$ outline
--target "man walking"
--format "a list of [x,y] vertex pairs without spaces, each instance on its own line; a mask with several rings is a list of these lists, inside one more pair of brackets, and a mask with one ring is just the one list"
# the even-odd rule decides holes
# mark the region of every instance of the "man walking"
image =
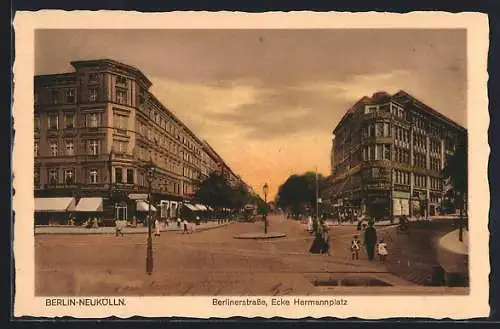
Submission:
[[367,252],[368,258],[369,260],[373,260],[374,256],[375,246],[377,243],[377,234],[376,230],[374,226],[373,220],[369,220],[368,226],[365,230],[364,235],[364,244]]

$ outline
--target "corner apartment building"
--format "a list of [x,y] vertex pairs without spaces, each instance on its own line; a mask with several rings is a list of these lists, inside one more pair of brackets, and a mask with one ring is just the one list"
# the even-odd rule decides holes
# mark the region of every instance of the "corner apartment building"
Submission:
[[147,167],[152,159],[155,167],[155,174],[152,183],[153,199],[164,217],[176,216],[182,202],[191,200],[195,192],[197,180],[216,170],[229,168],[208,144],[199,138],[149,91],[152,83],[139,69],[110,59],[72,61],[75,72],[35,76],[34,154],[35,158],[34,187],[35,198],[52,197],[99,197],[103,199],[104,216],[108,218],[130,218],[138,211],[136,201],[128,199],[130,194],[148,193]]
[[445,186],[442,172],[448,155],[452,155],[459,140],[467,140],[467,133],[466,129],[423,103],[403,90],[393,95],[382,92],[375,93],[372,97],[363,97],[348,110],[333,131],[332,160],[332,174],[328,179],[329,186],[324,192],[323,197],[334,211],[368,213],[377,218],[385,218],[404,215],[413,216],[428,214],[432,216],[436,215],[445,192]]

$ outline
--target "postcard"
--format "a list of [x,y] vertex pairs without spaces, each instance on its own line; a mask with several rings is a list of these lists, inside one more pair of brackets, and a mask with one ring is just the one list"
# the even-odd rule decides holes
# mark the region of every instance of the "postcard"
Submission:
[[461,319],[488,316],[488,230],[489,193],[487,178],[489,117],[487,92],[488,16],[474,13],[415,12],[404,14],[383,13],[299,12],[281,13],[195,12],[145,13],[118,11],[43,11],[18,13],[15,18],[14,106],[15,132],[13,159],[15,196],[14,201],[15,316],[97,318],[116,316],[211,318],[247,317],[383,319],[397,317],[413,317]]

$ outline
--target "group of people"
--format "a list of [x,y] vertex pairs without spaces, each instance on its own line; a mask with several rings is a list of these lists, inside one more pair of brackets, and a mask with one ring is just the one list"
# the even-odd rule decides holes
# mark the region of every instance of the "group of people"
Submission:
[[[386,260],[388,253],[388,247],[383,238],[378,241],[377,231],[372,220],[370,220],[367,225],[363,225],[363,236],[364,240],[363,242],[359,239],[359,235],[355,235],[351,241],[350,248],[352,260],[358,260],[360,251],[364,246],[367,256],[370,261],[374,259],[376,253],[382,262]],[[310,215],[308,218],[308,230],[315,235],[315,237],[309,251],[312,253],[331,254],[330,249],[330,242],[329,227],[325,219],[313,219]]]
[[315,238],[311,246],[309,251],[312,253],[317,253],[326,254],[330,255],[330,243],[329,228],[327,222],[323,217],[321,220],[315,219],[314,221],[310,215],[308,218],[308,230],[315,233]]
[[369,221],[367,226],[364,230],[364,240],[363,244],[359,239],[358,235],[354,235],[353,239],[351,240],[350,251],[351,249],[352,260],[358,260],[362,243],[365,248],[367,255],[369,261],[374,260],[375,252],[378,254],[380,261],[384,262],[386,260],[388,253],[388,248],[386,243],[383,238],[377,241],[377,232],[375,227],[373,221]]
[[[176,220],[178,230],[180,230],[182,224],[182,233],[192,233],[195,231],[196,227],[195,228],[196,223],[190,222],[186,219],[182,220],[179,216]],[[165,227],[169,225],[167,219],[163,219],[156,218],[154,222],[154,230],[155,228],[154,235],[156,236],[160,236],[162,226]],[[123,236],[123,230],[126,225],[126,221],[122,220],[115,220],[115,236]],[[196,217],[196,222],[199,222],[199,217]]]

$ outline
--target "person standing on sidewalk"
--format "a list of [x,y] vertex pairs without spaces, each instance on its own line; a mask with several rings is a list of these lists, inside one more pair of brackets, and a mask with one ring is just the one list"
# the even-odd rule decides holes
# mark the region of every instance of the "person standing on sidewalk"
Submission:
[[370,220],[366,229],[364,233],[364,245],[366,249],[367,255],[369,260],[373,260],[374,256],[375,246],[377,243],[377,234],[376,230],[374,226],[373,220]]
[[160,236],[160,221],[157,217],[155,220],[155,236]]
[[189,233],[188,230],[188,223],[187,219],[184,219],[183,224],[183,233]]

